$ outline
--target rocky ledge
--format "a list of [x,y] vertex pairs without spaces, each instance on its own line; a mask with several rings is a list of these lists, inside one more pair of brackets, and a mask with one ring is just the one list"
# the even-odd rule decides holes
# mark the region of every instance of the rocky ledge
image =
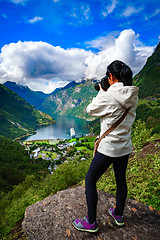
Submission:
[[125,227],[118,227],[108,213],[108,208],[115,206],[115,196],[99,190],[99,196],[97,212],[97,219],[100,230],[97,234],[76,231],[72,225],[72,220],[76,218],[80,218],[86,215],[86,206],[85,191],[83,187],[76,187],[78,188],[69,189],[59,192],[56,195],[50,196],[45,199],[30,206],[26,209],[25,216],[22,224],[23,230],[28,240],[64,240],[68,239],[77,240],[86,240],[90,239],[105,240],[153,240],[160,240],[160,213],[152,208],[130,199],[127,199],[124,215],[125,219]]

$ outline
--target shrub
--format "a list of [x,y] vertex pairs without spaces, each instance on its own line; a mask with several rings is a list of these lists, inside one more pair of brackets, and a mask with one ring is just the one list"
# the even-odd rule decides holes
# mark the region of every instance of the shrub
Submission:
[[151,136],[152,129],[147,129],[146,127],[146,123],[139,119],[139,120],[134,123],[132,130],[132,135],[131,133],[132,141],[133,145],[136,151],[140,151],[143,146],[149,141],[152,139]]

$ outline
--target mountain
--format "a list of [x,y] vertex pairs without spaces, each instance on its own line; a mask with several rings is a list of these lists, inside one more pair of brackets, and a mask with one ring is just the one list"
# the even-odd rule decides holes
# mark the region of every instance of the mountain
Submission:
[[[60,89],[63,90],[70,88],[73,88],[80,83],[75,83],[77,82],[73,81],[69,83],[64,87]],[[84,81],[81,81],[82,84]]]
[[55,89],[51,94],[46,94],[42,92],[37,92],[30,89],[29,87],[18,84],[17,83],[8,81],[4,83],[4,85],[15,92],[29,103],[33,105],[36,109],[40,110],[52,116],[56,115],[54,114],[69,116],[74,116],[87,119],[92,119],[86,114],[85,109],[86,107],[91,100],[97,93],[94,88],[94,81],[90,80],[86,81],[82,80],[82,81],[78,83],[74,81],[73,81],[69,83],[64,87]]
[[1,84],[0,85],[0,135],[14,139],[23,135],[27,135],[33,133],[36,127],[40,125],[45,125],[53,123],[55,123],[54,119],[45,113],[42,112],[37,110],[16,93],[5,86]]
[[28,86],[25,85],[25,86],[18,84],[14,82],[12,82],[8,81],[4,83],[4,85],[15,92],[20,96],[25,99],[28,103],[32,104],[36,109],[39,109],[39,107],[42,103],[50,94],[46,94],[40,91],[35,91],[31,90]]
[[[87,81],[83,81],[78,84],[69,86],[65,89],[66,88],[59,89],[59,91],[55,93],[53,92],[50,96],[46,98],[42,104],[41,109],[52,116],[55,113],[62,115],[68,115],[83,118],[90,120],[91,118],[86,114],[85,109],[92,99],[97,93],[94,88],[94,80],[89,80]],[[151,113],[155,115],[156,123],[157,126],[157,120],[159,117],[160,87],[160,42],[154,52],[148,59],[142,70],[135,76],[133,80],[134,84],[139,87],[139,99],[144,99],[145,99],[149,102],[143,102],[143,106],[139,106],[137,113],[137,118],[141,118],[142,120],[149,121],[148,117],[151,116]],[[140,100],[138,104],[142,104],[142,101]]]
[[159,43],[154,52],[148,59],[142,70],[134,77],[134,84],[139,87],[139,98],[153,97],[160,98],[160,43]]
[[[27,87],[23,88],[21,86],[21,91],[27,94],[21,93],[21,94],[27,101],[33,105],[38,109],[52,116],[55,114],[67,116],[71,116],[78,117],[90,120],[92,120],[92,118],[88,116],[85,110],[87,106],[91,101],[93,97],[95,97],[97,93],[94,88],[94,79],[90,80],[84,81],[77,83],[74,81],[65,86],[66,87],[56,89],[55,91],[48,95],[38,92],[31,91],[32,90],[29,91]],[[160,43],[159,43],[151,57],[149,57],[146,63],[141,71],[134,77],[133,81],[135,85],[139,87],[139,100],[140,98],[139,104],[143,104],[142,103],[141,99],[144,99],[149,102],[143,102],[147,107],[147,112],[144,106],[139,107],[139,111],[137,111],[137,116],[143,120],[147,120],[151,113],[154,107],[159,108],[160,86],[159,75],[160,77]],[[34,100],[36,98],[32,96],[28,94],[30,91],[34,96],[38,96],[36,104]],[[20,94],[20,89],[16,87],[15,91]],[[145,118],[143,112],[146,112]],[[155,113],[158,114],[158,118],[160,113]],[[11,83],[9,87],[11,87]]]
[[89,80],[87,81],[83,81],[79,83],[74,82],[74,81],[69,84],[65,87],[61,89],[57,92],[55,93],[53,92],[50,96],[45,99],[41,106],[41,110],[52,116],[55,114],[61,115],[78,117],[86,119],[91,119],[85,111],[86,107],[93,97],[95,97],[97,93],[95,89],[94,90],[94,85],[93,81]]

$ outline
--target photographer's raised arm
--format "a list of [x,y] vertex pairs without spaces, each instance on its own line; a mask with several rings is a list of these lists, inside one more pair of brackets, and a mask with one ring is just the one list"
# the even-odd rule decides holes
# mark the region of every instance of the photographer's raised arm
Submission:
[[100,117],[107,114],[108,104],[107,106],[106,98],[107,100],[106,96],[107,92],[102,90],[102,88],[98,93],[96,97],[94,98],[93,99],[91,103],[87,106],[86,110],[89,115],[95,117]]

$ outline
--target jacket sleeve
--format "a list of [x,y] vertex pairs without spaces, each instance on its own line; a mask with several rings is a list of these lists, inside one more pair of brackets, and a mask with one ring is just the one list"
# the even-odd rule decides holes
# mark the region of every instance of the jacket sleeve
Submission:
[[108,93],[102,90],[100,90],[95,98],[93,98],[92,102],[87,106],[86,110],[89,115],[95,117],[100,117],[106,114],[107,112],[107,105],[106,94]]

